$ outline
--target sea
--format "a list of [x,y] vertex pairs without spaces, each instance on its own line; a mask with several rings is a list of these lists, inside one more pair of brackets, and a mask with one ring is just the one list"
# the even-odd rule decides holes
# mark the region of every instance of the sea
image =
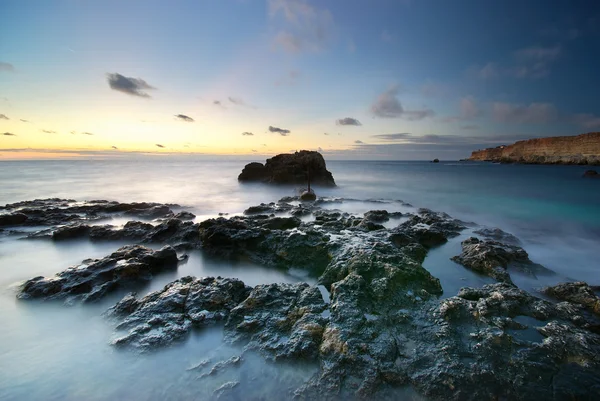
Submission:
[[[215,327],[193,333],[185,342],[154,352],[142,353],[113,348],[109,343],[118,333],[102,314],[125,294],[119,293],[96,304],[68,306],[60,302],[23,302],[15,298],[19,284],[38,275],[50,276],[86,259],[105,257],[124,243],[73,241],[58,243],[41,240],[31,241],[4,235],[0,237],[0,400],[207,400],[217,398],[219,386],[236,381],[244,391],[242,399],[266,400],[291,398],[292,392],[316,372],[318,366],[309,363],[275,364],[248,353],[240,367],[201,380],[202,364],[210,365],[240,353],[239,349],[222,345],[222,328]],[[337,182],[336,188],[315,188],[318,196],[339,198],[345,200],[334,207],[356,215],[375,209],[404,212],[424,208],[445,212],[458,219],[490,228],[497,227],[518,237],[532,260],[558,273],[547,277],[513,277],[516,284],[532,292],[542,286],[566,280],[581,280],[600,285],[600,180],[582,178],[586,166],[506,165],[477,162],[442,161],[438,163],[411,161],[328,161],[327,166]],[[178,204],[197,215],[196,222],[225,213],[230,216],[241,214],[247,207],[297,194],[298,187],[238,183],[237,176],[248,161],[242,160],[184,156],[147,157],[124,160],[0,161],[0,205],[19,201],[55,197],[79,200],[107,199],[124,202],[143,201]],[[141,296],[161,288],[170,281],[185,275],[237,277],[250,286],[264,283],[305,281],[316,285],[316,279],[296,269],[276,270],[247,262],[222,261],[194,251],[177,272],[159,275],[138,291]],[[468,232],[429,253],[423,265],[441,280],[445,298],[454,295],[463,285],[480,286],[492,281],[453,263],[449,258],[460,253],[460,241],[469,236]],[[409,388],[399,390],[398,399],[422,400]]]

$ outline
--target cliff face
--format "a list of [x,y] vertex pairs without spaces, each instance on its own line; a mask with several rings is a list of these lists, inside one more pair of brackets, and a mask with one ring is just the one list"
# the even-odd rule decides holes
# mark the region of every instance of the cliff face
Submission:
[[600,165],[600,132],[595,132],[574,136],[568,136],[541,138],[519,141],[511,145],[474,151],[469,159],[470,160],[533,164],[569,164],[592,165]]

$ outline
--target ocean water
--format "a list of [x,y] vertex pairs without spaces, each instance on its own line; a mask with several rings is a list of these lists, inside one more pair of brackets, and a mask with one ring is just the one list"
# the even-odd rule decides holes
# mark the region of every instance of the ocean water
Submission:
[[[34,276],[51,275],[90,257],[103,257],[119,247],[121,243],[26,241],[0,236],[0,400],[119,400],[210,399],[216,387],[231,380],[252,383],[244,399],[279,399],[306,380],[318,367],[310,365],[273,365],[251,355],[238,369],[208,380],[198,380],[201,371],[187,370],[207,358],[213,364],[241,351],[221,345],[221,332],[218,327],[193,334],[185,343],[153,353],[143,354],[113,348],[108,344],[117,333],[100,315],[124,294],[119,293],[94,305],[67,307],[60,303],[18,302],[14,296],[19,283]],[[581,178],[586,167],[505,165],[480,163],[376,162],[329,161],[328,166],[339,186],[335,188],[316,188],[318,195],[349,199],[336,207],[355,214],[382,208],[392,211],[406,209],[398,200],[444,212],[462,220],[505,230],[520,238],[531,259],[558,273],[552,277],[531,278],[515,276],[515,283],[524,288],[531,289],[563,279],[583,280],[598,285],[600,281],[600,181]],[[221,213],[238,214],[249,206],[295,194],[297,188],[288,186],[272,187],[259,184],[239,185],[236,178],[247,161],[181,157],[141,157],[133,160],[55,161],[22,161],[0,162],[0,204],[39,198],[57,197],[81,200],[104,199],[123,201],[150,201],[179,204],[202,219]],[[273,282],[316,281],[300,271],[281,271],[247,263],[233,263],[209,258],[197,250],[177,272],[160,275],[137,292],[144,295],[183,275],[237,277],[250,285]],[[469,232],[430,252],[423,265],[442,281],[445,296],[452,296],[463,285],[481,285],[491,280],[477,275],[448,260],[460,252],[460,242]],[[381,200],[386,203],[374,203],[367,200]],[[403,397],[412,399],[409,390]]]

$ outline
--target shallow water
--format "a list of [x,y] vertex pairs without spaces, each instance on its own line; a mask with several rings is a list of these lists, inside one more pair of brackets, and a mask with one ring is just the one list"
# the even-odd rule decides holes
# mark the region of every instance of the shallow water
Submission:
[[[239,368],[209,380],[197,379],[201,372],[186,370],[208,357],[212,364],[241,352],[221,345],[221,328],[196,332],[184,343],[159,352],[141,355],[111,347],[108,342],[116,335],[112,325],[100,316],[123,294],[117,294],[94,305],[66,307],[60,303],[18,302],[15,297],[16,285],[23,280],[40,275],[51,275],[90,257],[100,258],[117,249],[121,243],[26,241],[0,236],[0,339],[0,400],[19,400],[210,399],[215,388],[230,380],[241,381],[239,399],[284,398],[316,370],[315,366],[270,364],[249,354]],[[529,290],[567,277],[598,284],[600,252],[600,181],[581,179],[584,167],[558,166],[520,166],[471,163],[367,162],[331,162],[327,164],[338,184],[337,188],[317,188],[318,195],[358,199],[326,206],[357,214],[376,209],[407,212],[416,210],[397,200],[447,213],[457,218],[503,229],[518,236],[533,260],[557,272],[558,276],[533,278],[513,275],[515,283]],[[238,214],[249,206],[295,194],[295,188],[237,184],[236,178],[245,162],[226,160],[197,160],[190,158],[150,158],[128,161],[50,161],[0,162],[0,204],[39,198],[107,199],[122,201],[149,201],[178,203],[203,219],[221,213]],[[249,285],[274,282],[317,281],[298,270],[285,271],[267,268],[249,263],[218,260],[195,251],[177,271],[160,275],[137,291],[143,295],[185,275],[238,277]],[[442,247],[430,251],[423,265],[441,280],[445,297],[454,295],[464,285],[480,286],[493,280],[477,275],[448,259],[460,252],[460,242],[470,234],[466,232]],[[527,340],[536,336],[532,330],[521,333]],[[393,220],[386,224],[391,227],[402,221]],[[378,202],[358,201],[366,199],[383,200]]]

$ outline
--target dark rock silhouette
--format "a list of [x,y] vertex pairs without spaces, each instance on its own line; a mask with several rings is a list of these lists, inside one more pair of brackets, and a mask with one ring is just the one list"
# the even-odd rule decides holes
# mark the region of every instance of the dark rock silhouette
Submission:
[[310,180],[312,184],[326,186],[335,186],[335,182],[331,172],[327,171],[325,160],[319,152],[303,150],[292,154],[280,154],[271,158],[266,161],[265,165],[255,162],[247,164],[237,179],[241,182],[262,182],[276,184],[306,184],[310,173]]

